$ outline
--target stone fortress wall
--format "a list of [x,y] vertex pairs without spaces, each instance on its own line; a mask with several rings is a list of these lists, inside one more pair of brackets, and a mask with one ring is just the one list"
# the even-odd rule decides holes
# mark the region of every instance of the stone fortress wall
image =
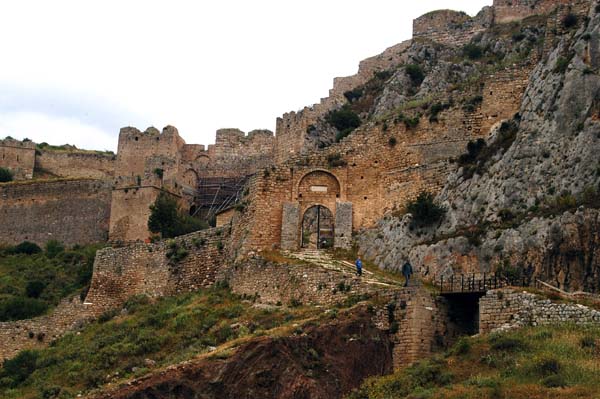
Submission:
[[0,243],[15,244],[28,240],[42,245],[51,240],[57,240],[69,245],[102,242],[107,240],[110,211],[110,201],[111,185],[105,181],[89,179],[73,179],[71,180],[54,180],[35,182],[19,182],[0,184]]
[[35,161],[35,144],[32,142],[15,140],[8,138],[0,141],[0,167],[7,168],[11,170],[16,180],[31,179],[33,176]]
[[[155,296],[168,295],[212,284],[224,275],[228,259],[243,257],[256,250],[286,247],[293,250],[299,245],[301,216],[312,206],[319,204],[329,207],[336,219],[336,239],[347,245],[353,231],[370,226],[387,213],[397,210],[423,190],[437,192],[445,182],[449,159],[463,153],[468,140],[486,136],[493,125],[517,112],[530,70],[534,66],[509,68],[484,78],[481,104],[475,111],[464,111],[458,106],[440,113],[438,123],[432,123],[424,116],[417,127],[409,130],[402,124],[390,126],[385,132],[380,124],[370,124],[360,128],[341,142],[321,151],[313,151],[305,145],[307,127],[315,120],[344,102],[343,93],[368,81],[375,72],[403,62],[404,43],[386,50],[382,55],[363,61],[356,76],[336,79],[329,98],[298,113],[287,114],[277,120],[277,138],[267,131],[254,131],[247,135],[238,130],[227,129],[217,132],[216,144],[208,147],[186,144],[174,127],[168,126],[160,132],[152,127],[143,132],[133,128],[122,128],[119,138],[119,150],[115,160],[99,159],[98,171],[111,180],[82,180],[0,185],[0,213],[9,220],[7,231],[0,234],[0,242],[19,231],[17,221],[32,215],[44,215],[39,221],[31,220],[32,230],[13,237],[14,243],[28,239],[44,243],[48,235],[68,243],[86,237],[102,240],[97,233],[107,230],[109,205],[111,239],[123,241],[143,240],[149,236],[146,227],[149,206],[162,191],[173,195],[185,205],[194,197],[193,189],[200,179],[243,176],[254,173],[244,207],[236,212],[229,237],[226,232],[230,227],[191,234],[172,241],[150,244],[139,242],[119,248],[109,248],[99,252],[95,263],[92,286],[80,315],[95,315],[107,308],[117,306],[130,296],[143,293]],[[173,242],[188,253],[180,262],[171,262],[167,256]],[[236,287],[241,290],[256,290],[247,274]],[[458,19],[456,14],[434,14],[441,31],[445,29],[444,15]],[[439,32],[419,30],[422,36],[445,41]],[[89,231],[71,233],[75,223],[90,227],[90,220],[95,221]],[[52,170],[60,170],[62,161],[43,161],[44,154],[39,158]],[[73,197],[90,204],[80,211],[73,208]],[[35,147],[23,150],[32,154],[32,174],[35,163]],[[261,284],[268,284],[269,276],[257,274]],[[394,137],[398,144],[390,146],[389,137]],[[431,307],[429,300],[423,299],[424,308]],[[114,162],[114,172],[110,173],[110,162]],[[274,294],[263,287],[265,295]],[[36,203],[44,190],[49,191]],[[44,237],[33,235],[33,229]],[[419,318],[425,320],[427,311]],[[61,231],[71,237],[60,236]]]

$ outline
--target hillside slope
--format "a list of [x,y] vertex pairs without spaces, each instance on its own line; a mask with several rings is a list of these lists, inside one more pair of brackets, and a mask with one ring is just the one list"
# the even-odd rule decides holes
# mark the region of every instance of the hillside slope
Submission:
[[599,251],[600,165],[598,158],[600,146],[600,15],[594,3],[590,3],[589,18],[577,18],[574,25],[564,19],[558,44],[533,71],[518,114],[493,130],[487,142],[473,142],[467,154],[456,160],[454,171],[436,201],[445,206],[448,211],[441,223],[416,229],[409,214],[401,218],[390,217],[380,222],[377,229],[366,233],[359,238],[361,249],[367,257],[374,258],[382,268],[398,268],[398,259],[408,258],[430,277],[455,273],[488,272],[504,268],[522,270],[530,278],[539,278],[569,290],[599,291],[600,271]]

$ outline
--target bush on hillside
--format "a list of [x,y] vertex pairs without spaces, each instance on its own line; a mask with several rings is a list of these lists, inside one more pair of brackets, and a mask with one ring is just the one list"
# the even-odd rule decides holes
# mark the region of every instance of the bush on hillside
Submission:
[[431,225],[442,220],[447,210],[442,206],[437,205],[434,201],[434,198],[432,194],[427,192],[421,192],[416,200],[409,202],[407,206],[407,211],[412,214],[413,218],[412,220],[415,224],[426,226]]
[[16,246],[11,248],[7,251],[10,254],[23,254],[30,255],[40,253],[42,252],[42,249],[36,244],[28,241],[24,241]]
[[569,29],[577,25],[578,19],[576,15],[572,13],[568,13],[562,20],[562,23],[564,28]]
[[327,122],[338,130],[338,134],[336,136],[336,141],[340,142],[339,141],[348,135],[354,130],[361,125],[361,120],[359,116],[349,107],[346,105],[339,109],[329,112],[326,118]]
[[17,297],[13,297],[0,302],[0,321],[11,321],[29,319],[44,314],[48,308],[48,304],[45,302],[35,298]]
[[0,167],[0,183],[7,182],[9,182],[13,180],[13,174],[10,170],[6,168]]
[[483,54],[483,49],[479,46],[471,43],[466,45],[463,48],[463,54],[468,58],[471,60],[476,60],[482,58]]
[[418,85],[417,86],[421,84],[425,78],[425,74],[421,66],[416,64],[410,64],[405,67],[405,70],[407,74],[410,78],[413,83],[413,84]]
[[46,255],[49,258],[53,258],[65,251],[65,249],[64,245],[60,242],[56,240],[51,240],[46,243],[45,249]]

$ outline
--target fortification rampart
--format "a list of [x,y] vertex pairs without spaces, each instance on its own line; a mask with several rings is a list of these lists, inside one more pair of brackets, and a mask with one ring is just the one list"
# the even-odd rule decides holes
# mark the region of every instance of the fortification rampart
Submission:
[[530,16],[535,15],[547,14],[555,10],[557,6],[566,6],[586,3],[589,7],[590,1],[584,0],[494,0],[493,4],[494,14],[494,19],[496,23],[506,23],[521,20]]
[[31,349],[44,347],[49,343],[65,334],[66,332],[74,330],[82,326],[92,315],[89,310],[78,297],[65,299],[48,315],[32,319],[9,322],[0,322],[0,361],[13,357],[20,351],[26,349]]
[[111,186],[105,181],[87,179],[83,180],[64,180],[21,182],[0,184],[0,212],[2,223],[0,223],[0,242],[7,244],[16,244],[26,240],[42,244],[50,240],[58,240],[68,245],[92,243],[106,241],[107,237],[110,211],[110,198]]
[[0,141],[0,167],[9,169],[14,174],[13,178],[16,180],[32,179],[35,162],[35,144],[30,141],[21,141],[8,138]]
[[85,301],[92,313],[97,314],[108,308],[119,306],[132,295],[144,294],[153,297],[165,296],[194,290],[211,285],[216,281],[224,278],[224,268],[229,244],[228,229],[222,228],[214,228],[155,243],[135,243],[121,248],[106,248],[97,252],[90,289]]
[[530,326],[567,323],[582,324],[600,324],[600,311],[578,304],[556,303],[531,293],[517,291],[513,289],[503,289],[488,292],[479,302],[480,333],[487,333],[498,330],[509,329]]
[[116,155],[89,152],[65,151],[39,150],[35,158],[35,170],[61,177],[72,178],[111,179],[114,175],[116,159]]
[[440,10],[431,12],[418,18],[413,21],[413,38],[418,39],[425,38],[440,43],[453,46],[460,46],[466,44],[477,34],[484,31],[492,25],[493,21],[493,13],[490,7],[486,7],[475,17],[471,17],[465,13],[449,10]]

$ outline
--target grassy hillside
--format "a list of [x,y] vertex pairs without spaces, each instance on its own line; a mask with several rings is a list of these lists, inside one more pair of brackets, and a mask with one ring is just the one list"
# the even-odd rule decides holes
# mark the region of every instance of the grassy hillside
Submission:
[[78,246],[71,249],[67,249],[57,242],[49,242],[43,250],[34,244],[25,242],[17,246],[0,248],[0,321],[18,320],[33,317],[42,314],[60,302],[62,298],[80,293],[83,296],[91,278],[95,254],[100,245]]
[[417,364],[393,375],[367,380],[359,390],[350,395],[347,399],[449,398],[455,399],[508,398],[514,399],[561,398],[600,398],[600,327],[583,327],[564,325],[555,327],[538,327],[480,337],[462,339],[449,353]]
[[[146,374],[151,368],[177,363],[202,353],[213,351],[216,347],[233,340],[246,337],[263,335],[266,331],[278,326],[289,325],[282,333],[293,334],[297,320],[323,314],[322,309],[310,308],[276,309],[255,307],[251,302],[233,294],[225,287],[216,287],[176,297],[163,298],[153,303],[146,297],[131,298],[126,304],[123,311],[106,314],[80,332],[69,334],[50,345],[47,349],[21,352],[17,357],[6,362],[0,372],[0,398],[71,398],[82,392],[122,378]],[[227,351],[220,347],[217,356],[227,356]]]

